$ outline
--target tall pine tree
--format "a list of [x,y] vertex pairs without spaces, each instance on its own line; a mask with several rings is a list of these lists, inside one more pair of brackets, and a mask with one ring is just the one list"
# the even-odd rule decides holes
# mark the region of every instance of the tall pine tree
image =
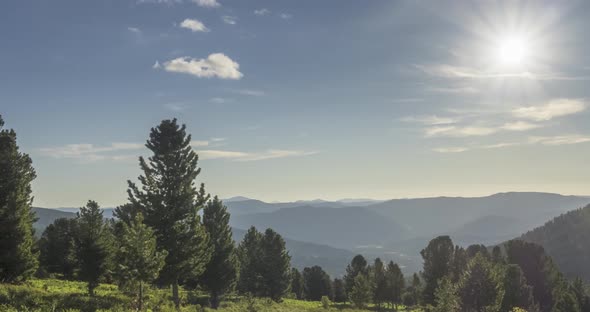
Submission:
[[45,229],[39,241],[40,257],[41,268],[48,273],[55,273],[60,274],[67,279],[73,279],[77,263],[75,247],[75,239],[78,234],[78,224],[75,218],[58,218]]
[[368,273],[367,261],[363,256],[359,254],[354,257],[349,265],[347,265],[346,272],[344,276],[345,289],[347,294],[350,294],[354,285],[354,281],[356,277],[360,274],[365,275]]
[[212,256],[201,278],[202,284],[209,291],[211,307],[215,309],[219,306],[220,297],[232,290],[235,285],[237,276],[238,264],[234,241],[232,237],[232,232],[229,224],[230,216],[222,202],[217,196],[206,204],[203,214],[203,223],[209,236],[212,247]]
[[264,265],[262,258],[262,252],[261,245],[262,235],[253,225],[247,232],[238,247],[238,255],[240,266],[240,271],[237,288],[240,293],[245,294],[250,294],[254,296],[262,296],[263,288],[263,284],[261,271]]
[[38,254],[34,250],[34,235],[33,224],[35,217],[31,207],[33,201],[31,183],[37,176],[32,166],[32,160],[28,155],[20,152],[18,147],[16,134],[14,130],[3,129],[4,122],[0,114],[0,282],[21,282],[31,277],[38,267]]
[[76,240],[77,255],[79,266],[79,277],[88,284],[88,292],[93,297],[95,288],[99,285],[99,281],[111,270],[113,251],[113,238],[110,229],[103,219],[103,213],[96,202],[90,200],[85,207],[81,207],[77,215],[78,233]]
[[172,296],[176,307],[180,308],[179,289],[179,280],[183,277],[190,276],[197,277],[201,275],[210,259],[210,249],[208,236],[201,222],[198,212],[208,199],[202,183],[199,190],[195,184],[195,180],[200,172],[198,165],[198,157],[191,146],[191,136],[187,134],[185,125],[179,126],[176,119],[162,121],[160,125],[151,129],[150,137],[145,146],[153,153],[147,161],[141,156],[139,160],[143,175],[139,177],[141,188],[129,180],[129,198],[132,205],[139,207],[145,218],[144,222],[153,229],[157,239],[158,249],[168,251],[164,267],[160,273],[159,279],[163,284],[172,285]]
[[303,299],[303,295],[304,285],[303,277],[300,271],[296,268],[292,268],[291,271],[291,291],[295,296],[295,298],[299,300]]
[[420,252],[424,260],[424,268],[423,275],[425,282],[425,286],[423,290],[423,299],[426,304],[435,304],[435,292],[438,287],[438,284],[440,280],[452,271],[453,258],[454,254],[454,246],[449,236],[440,236],[430,241],[427,247]]
[[277,302],[281,300],[289,288],[290,284],[290,262],[291,258],[286,248],[284,239],[277,233],[273,230],[269,228],[265,232],[261,239],[262,261],[263,264],[261,273],[263,286],[263,295]]

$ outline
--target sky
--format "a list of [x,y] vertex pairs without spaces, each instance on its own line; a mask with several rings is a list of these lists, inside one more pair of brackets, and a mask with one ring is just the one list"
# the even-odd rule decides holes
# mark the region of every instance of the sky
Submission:
[[150,155],[144,145],[150,129],[164,119],[176,118],[188,127],[203,170],[197,181],[205,183],[207,191],[223,198],[240,195],[274,202],[309,199],[372,198],[378,199],[441,196],[478,196],[507,191],[538,191],[582,195],[590,194],[590,87],[590,42],[588,38],[590,4],[586,1],[459,1],[320,0],[108,0],[100,1],[58,0],[52,1],[8,0],[0,2],[0,111],[8,128],[16,129],[21,150],[32,157],[38,176],[34,183],[35,207],[80,207],[90,198],[109,208],[126,202],[126,183],[140,175],[137,157]]

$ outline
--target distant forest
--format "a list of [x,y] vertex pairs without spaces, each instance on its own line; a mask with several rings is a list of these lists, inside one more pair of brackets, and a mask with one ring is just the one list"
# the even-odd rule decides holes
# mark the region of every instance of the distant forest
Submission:
[[[590,207],[563,215],[545,226],[497,246],[474,245],[464,248],[454,244],[449,236],[437,236],[422,249],[423,267],[421,272],[405,277],[398,264],[377,259],[370,263],[361,255],[355,256],[347,266],[344,276],[333,278],[319,266],[307,267],[300,271],[292,267],[290,255],[282,235],[269,228],[261,231],[251,226],[240,243],[234,242],[228,209],[218,197],[209,195],[204,184],[195,183],[199,174],[198,156],[190,145],[191,137],[177,120],[164,120],[150,131],[146,146],[151,154],[148,158],[139,157],[140,175],[137,182],[128,181],[128,202],[116,208],[113,219],[106,219],[97,202],[89,200],[72,219],[60,218],[49,224],[37,240],[33,227],[36,217],[32,209],[33,198],[31,184],[36,177],[31,158],[19,150],[15,130],[3,128],[4,123],[0,115],[0,283],[0,311],[63,311],[74,309],[85,311],[114,310],[114,303],[120,311],[157,311],[165,302],[153,304],[148,295],[152,289],[166,289],[174,310],[185,310],[187,303],[182,298],[192,293],[206,294],[197,309],[207,306],[217,310],[224,301],[237,300],[245,302],[244,311],[258,311],[250,301],[260,297],[275,302],[291,299],[320,302],[325,310],[336,307],[360,309],[451,312],[494,311],[590,312],[590,296],[582,278],[573,276],[571,271],[561,272],[548,253],[563,254],[576,250],[580,253],[557,258],[561,268],[572,266],[587,268],[583,277],[588,278]],[[85,282],[88,300],[77,297],[46,297],[42,291],[32,291],[33,281],[47,279]],[[100,291],[104,283],[117,286],[121,297],[105,300]]]

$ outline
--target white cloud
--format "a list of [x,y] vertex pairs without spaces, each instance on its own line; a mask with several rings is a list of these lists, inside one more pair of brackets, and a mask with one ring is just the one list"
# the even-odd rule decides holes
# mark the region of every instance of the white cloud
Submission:
[[254,14],[257,15],[261,16],[266,15],[271,13],[270,10],[269,10],[265,8],[261,8],[261,9],[254,10]]
[[280,15],[279,13],[279,17],[283,19],[291,19],[292,17],[292,15],[290,14],[285,13],[281,13]]
[[484,136],[492,134],[498,132],[498,129],[494,128],[487,127],[469,126],[465,127],[447,126],[442,126],[438,127],[431,127],[425,129],[425,137],[459,137],[480,136]]
[[190,0],[195,3],[199,6],[203,7],[212,8],[220,7],[222,5],[216,0]]
[[521,107],[512,111],[513,115],[517,117],[538,121],[546,121],[554,118],[578,113],[586,110],[587,104],[581,100],[577,99],[555,99],[546,104],[538,106]]
[[502,142],[500,143],[499,143],[488,145],[481,146],[481,148],[486,149],[494,149],[508,147],[522,145],[521,143],[509,142]]
[[113,154],[117,153],[142,149],[145,145],[134,143],[112,143],[111,145],[105,146],[96,146],[92,144],[70,144],[62,146],[40,148],[39,151],[42,155],[58,159],[76,159],[85,162],[93,162],[103,160],[123,160],[138,156],[132,155]]
[[210,102],[218,104],[222,104],[228,102],[229,100],[225,98],[218,97],[214,97],[209,100]]
[[141,30],[139,28],[135,27],[127,27],[128,31],[129,31],[133,33],[140,34],[141,32]]
[[184,111],[187,107],[188,106],[184,103],[178,102],[172,102],[164,104],[164,108],[165,107],[170,110],[176,112]]
[[512,122],[506,123],[501,127],[503,130],[514,131],[525,131],[535,129],[543,126],[540,125],[523,121],[515,121],[517,122]]
[[215,53],[210,55],[205,59],[197,59],[186,57],[177,58],[166,62],[162,65],[165,70],[170,72],[183,73],[188,74],[202,78],[211,78],[216,77],[222,79],[228,79],[239,80],[244,76],[239,70],[239,64],[222,53]]
[[224,15],[226,16],[222,16],[222,21],[227,24],[231,25],[235,25],[237,22],[237,18],[233,16],[232,16]]
[[432,115],[428,116],[410,116],[402,118],[401,120],[405,122],[418,123],[420,123],[426,125],[440,125],[453,124],[459,121],[459,119],[457,118],[445,117],[440,117],[435,115]]
[[252,152],[254,153],[246,152],[233,151],[217,150],[198,150],[197,152],[201,159],[225,159],[233,161],[256,161],[274,159],[292,157],[300,157],[313,155],[318,153],[317,152],[313,152],[294,150],[281,150],[271,149],[263,152]]
[[570,135],[554,136],[547,136],[529,137],[529,143],[534,144],[539,144],[552,146],[576,144],[590,142],[590,136],[585,136],[574,134]]
[[161,67],[160,63],[158,62],[160,61],[156,61],[152,66],[153,69],[160,69]]
[[194,140],[190,142],[190,143],[192,147],[202,147],[207,146],[209,145],[209,141],[201,140]]
[[469,150],[469,148],[463,147],[442,147],[440,148],[434,148],[433,151],[440,153],[459,153],[464,152]]
[[259,90],[243,89],[238,89],[240,90],[234,90],[234,92],[240,94],[250,96],[264,96],[267,94],[263,91]]
[[183,28],[191,30],[193,32],[209,32],[210,30],[200,21],[196,19],[188,19],[188,18],[181,22],[180,27]]
[[586,76],[572,76],[559,73],[534,73],[526,71],[500,72],[490,71],[486,71],[474,68],[451,65],[447,64],[425,65],[418,64],[414,65],[417,69],[429,75],[445,78],[468,79],[483,79],[506,78],[515,78],[535,80],[588,80],[590,77]]

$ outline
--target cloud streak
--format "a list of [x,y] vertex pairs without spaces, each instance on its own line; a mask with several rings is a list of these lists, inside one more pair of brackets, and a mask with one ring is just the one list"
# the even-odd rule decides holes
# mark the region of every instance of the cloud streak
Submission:
[[584,101],[577,99],[555,99],[543,105],[537,106],[520,107],[512,111],[512,113],[515,117],[538,121],[547,121],[557,117],[560,117],[575,114],[586,110],[588,105]]

